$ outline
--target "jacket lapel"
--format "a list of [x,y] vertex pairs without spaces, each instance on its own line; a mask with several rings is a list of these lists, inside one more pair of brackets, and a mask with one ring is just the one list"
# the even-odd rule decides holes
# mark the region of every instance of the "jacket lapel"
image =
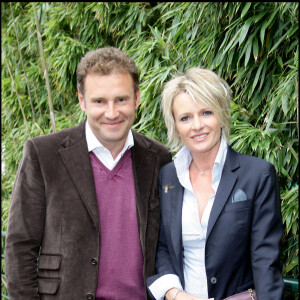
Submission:
[[229,146],[228,150],[227,155],[222,174],[221,179],[215,198],[213,206],[211,212],[208,224],[207,233],[207,240],[214,226],[216,221],[228,199],[237,179],[236,175],[233,171],[239,167],[238,154],[233,150]]
[[131,149],[132,153],[132,158],[134,178],[136,195],[137,215],[140,238],[142,247],[143,253],[145,253],[145,247],[146,231],[148,216],[148,205],[153,183],[153,179],[156,167],[158,167],[157,165],[155,153],[150,149],[150,144],[146,140],[141,138],[139,134],[133,131],[134,145]]
[[170,213],[171,221],[171,237],[175,253],[180,269],[182,269],[182,246],[183,248],[182,241],[182,212],[183,196],[183,192],[184,190],[178,180],[176,181],[179,182],[175,184],[175,188],[171,190],[170,196],[171,206],[171,215]]
[[85,135],[85,122],[83,122],[64,139],[62,144],[63,148],[58,151],[62,159],[83,202],[97,230],[99,230],[99,223],[98,208],[97,199],[94,181],[93,173],[88,150]]
[[164,212],[164,216],[166,220],[165,224],[167,225],[166,230],[166,236],[170,235],[171,240],[177,263],[182,273],[181,276],[183,279],[182,260],[182,253],[183,249],[182,240],[182,209],[184,188],[183,188],[178,179],[175,167],[174,162],[172,164],[168,165],[168,169],[165,170],[164,176],[162,176],[162,187],[160,193],[164,203],[166,204],[166,208]]

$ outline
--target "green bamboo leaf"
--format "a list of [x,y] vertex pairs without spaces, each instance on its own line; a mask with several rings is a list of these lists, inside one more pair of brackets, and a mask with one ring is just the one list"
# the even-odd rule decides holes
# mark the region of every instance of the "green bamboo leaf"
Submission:
[[265,20],[261,28],[260,33],[260,39],[263,46],[264,43],[265,31],[266,31],[268,20]]
[[186,25],[184,22],[182,25],[175,35],[174,39],[176,40],[181,33],[185,30]]
[[251,6],[251,2],[246,2],[245,6],[242,11],[241,16],[242,19],[246,14]]
[[275,44],[268,53],[268,55],[272,53],[273,51],[277,49],[277,47],[281,44],[284,39],[294,34],[298,29],[298,24],[294,24],[291,29],[287,31]]
[[270,126],[273,120],[277,107],[278,99],[275,99],[275,100],[272,104],[270,108],[270,113],[268,115],[268,120],[267,122],[265,131],[268,132]]
[[288,147],[291,152],[296,160],[297,164],[298,162],[298,155],[292,146],[292,144],[291,146],[289,142],[288,145]]
[[260,21],[267,13],[267,11],[265,10],[263,11],[259,14],[254,17],[254,22],[256,23]]
[[223,55],[226,54],[227,51],[235,46],[238,42],[239,41],[237,37],[239,36],[240,32],[240,30],[236,32],[234,36],[229,43],[223,52]]
[[245,61],[244,66],[247,67],[250,57],[252,46],[252,39],[250,39],[250,41],[249,39],[247,43],[248,45],[246,51],[245,57]]
[[255,35],[253,42],[253,53],[255,61],[257,61],[259,51],[258,40],[256,36]]
[[258,81],[261,73],[262,67],[263,69],[265,62],[266,64],[266,60],[263,60],[261,64],[259,66],[258,70],[257,70],[255,78],[253,82],[252,89],[252,93],[256,87]]
[[288,107],[289,102],[288,104],[288,98],[289,98],[287,94],[283,91],[282,94],[281,99],[280,99],[281,101],[281,105],[284,113],[286,116],[289,108]]
[[289,264],[283,271],[284,274],[288,273],[290,271],[299,264],[298,263],[297,261],[294,262]]
[[268,27],[274,19],[274,18],[278,13],[280,9],[280,7],[278,7],[278,9],[277,7],[269,18],[265,20],[262,26],[260,32],[260,36],[261,42],[263,45],[264,41],[265,32]]
[[260,83],[259,90],[263,87],[262,86],[265,82],[265,76],[267,69],[267,60],[266,63],[264,65],[261,77]]
[[167,60],[169,60],[169,49],[167,46],[165,49],[165,54],[163,58]]
[[241,30],[240,36],[239,39],[239,45],[241,45],[243,41],[244,41],[246,37],[250,27],[252,23],[252,19],[248,19],[243,26]]
[[158,33],[157,27],[153,28],[153,27],[149,25],[150,29],[156,40],[156,41],[160,42],[164,40],[163,39],[159,32]]

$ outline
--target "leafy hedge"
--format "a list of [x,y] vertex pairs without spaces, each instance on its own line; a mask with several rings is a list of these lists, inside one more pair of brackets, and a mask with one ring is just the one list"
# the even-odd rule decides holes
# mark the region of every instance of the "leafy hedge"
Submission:
[[[43,2],[34,4],[23,2],[2,2],[2,141],[2,187],[1,192],[3,204],[2,215],[3,227],[5,231],[12,186],[24,143],[28,138],[58,130],[77,124],[85,118],[78,104],[76,86],[76,66],[85,52],[103,46],[114,46],[122,49],[135,59],[140,73],[141,104],[136,116],[135,129],[162,142],[166,142],[166,131],[159,108],[159,104],[163,83],[178,71],[194,66],[202,66],[212,69],[226,80],[233,88],[231,146],[238,151],[264,158],[274,164],[280,181],[284,230],[282,257],[282,272],[284,276],[298,278],[299,273],[298,258],[298,179],[298,61],[298,2],[111,2]],[[38,24],[41,32],[43,52],[46,59],[46,67],[42,65],[41,56],[36,30],[37,24],[34,14],[36,8]],[[55,128],[51,123],[50,112],[52,103],[55,120]],[[48,90],[45,79],[48,74],[50,83]]]

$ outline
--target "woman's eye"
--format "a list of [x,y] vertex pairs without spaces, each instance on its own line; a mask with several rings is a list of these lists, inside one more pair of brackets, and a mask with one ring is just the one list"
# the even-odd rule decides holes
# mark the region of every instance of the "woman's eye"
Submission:
[[210,111],[204,111],[203,114],[205,116],[210,115],[214,112]]
[[182,117],[180,120],[182,121],[186,121],[190,118],[187,116]]

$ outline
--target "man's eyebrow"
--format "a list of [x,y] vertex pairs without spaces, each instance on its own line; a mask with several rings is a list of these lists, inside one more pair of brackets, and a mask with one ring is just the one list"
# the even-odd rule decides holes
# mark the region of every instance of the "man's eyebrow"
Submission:
[[122,94],[115,97],[116,98],[129,98],[129,95],[127,94]]
[[[90,98],[91,101],[98,100],[104,100],[108,99],[104,96],[95,96]],[[115,95],[114,99],[124,98],[128,98],[131,97],[127,94],[121,94],[116,96]]]
[[89,99],[93,101],[94,100],[105,100],[105,97],[99,96],[93,96],[95,97],[92,97]]

